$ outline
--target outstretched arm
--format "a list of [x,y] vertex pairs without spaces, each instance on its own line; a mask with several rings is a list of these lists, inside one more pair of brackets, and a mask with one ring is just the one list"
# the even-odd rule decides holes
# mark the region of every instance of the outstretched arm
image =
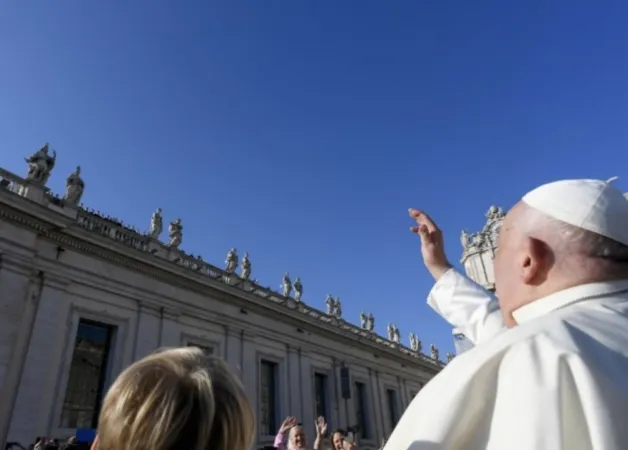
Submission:
[[435,285],[428,298],[428,303],[432,308],[455,328],[456,332],[464,334],[475,345],[495,335],[504,327],[496,298],[491,293],[456,271],[447,259],[444,248],[444,239],[441,231],[430,217],[423,212],[415,209],[410,209],[409,214],[416,222],[416,226],[411,227],[412,231],[420,236],[422,258],[427,269],[436,281]]
[[296,418],[289,415],[283,422],[279,429],[274,441],[273,446],[274,447],[279,450],[285,450],[286,447],[285,442],[286,438],[286,434],[291,428],[297,424]]
[[497,299],[494,295],[453,268],[449,268],[437,281],[429,295],[427,302],[430,307],[454,327],[457,333],[464,334],[472,343],[477,344],[487,340],[497,334],[505,327]]

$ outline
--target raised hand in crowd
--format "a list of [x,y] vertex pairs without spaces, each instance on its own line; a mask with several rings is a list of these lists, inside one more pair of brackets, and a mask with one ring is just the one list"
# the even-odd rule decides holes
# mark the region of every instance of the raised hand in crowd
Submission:
[[326,434],[328,425],[324,417],[320,416],[315,422],[316,435],[313,448],[316,450],[322,450],[324,445],[324,438]]
[[288,432],[291,428],[297,425],[297,421],[296,417],[290,416],[286,418],[285,419],[280,427],[279,432],[279,433],[284,434]]
[[315,428],[317,436],[323,436],[326,434],[327,430],[327,424],[324,417],[320,416],[315,422]]
[[[286,418],[280,427],[273,445],[277,450],[286,450],[286,448],[293,450],[304,450],[308,449],[306,436],[302,426],[298,423],[296,418],[291,416]],[[327,426],[323,418],[319,418],[315,423],[316,433],[317,435],[314,444],[314,450],[322,450],[322,439],[319,435],[320,430],[325,432]]]
[[452,266],[449,262],[446,256],[444,246],[444,239],[441,231],[430,217],[422,211],[415,209],[409,209],[409,216],[416,221],[417,225],[411,227],[411,231],[415,233],[420,237],[422,257],[426,267],[435,280],[439,280]]

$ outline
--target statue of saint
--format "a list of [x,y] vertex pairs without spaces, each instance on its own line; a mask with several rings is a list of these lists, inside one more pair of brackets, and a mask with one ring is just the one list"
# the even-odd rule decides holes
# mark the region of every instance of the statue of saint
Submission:
[[283,277],[282,284],[283,296],[285,297],[289,297],[292,291],[292,283],[288,272],[286,272]]
[[370,313],[368,318],[367,327],[368,331],[374,332],[375,319],[373,314],[371,313]]
[[361,329],[367,329],[368,320],[368,316],[362,311],[360,314],[360,323]]
[[28,158],[24,160],[29,164],[29,168],[26,179],[30,181],[34,181],[40,183],[41,185],[45,185],[56,162],[56,153],[53,149],[51,156],[49,153],[49,145],[45,144],[44,146]]
[[181,223],[181,219],[179,218],[169,224],[169,239],[168,246],[174,249],[178,249],[182,241],[182,232],[183,228]]
[[152,214],[151,218],[151,222],[149,232],[149,237],[153,239],[158,239],[163,229],[163,225],[162,212],[161,208],[157,208],[157,210]]
[[413,351],[416,351],[417,345],[417,337],[414,333],[410,333],[409,335],[410,347]]
[[438,361],[439,359],[439,351],[437,347],[433,344],[431,344],[430,347],[430,354],[431,358]]
[[238,259],[237,250],[236,248],[232,248],[227,254],[225,263],[226,265],[226,272],[230,274],[235,273],[236,270],[238,266]]
[[338,297],[337,296],[334,300],[334,303],[333,314],[336,318],[340,319],[342,316],[342,312],[341,303]]
[[334,298],[330,295],[328,294],[326,297],[327,314],[329,315],[333,315],[334,313],[335,302]]
[[394,325],[393,340],[396,343],[400,343],[400,332],[396,325]]
[[250,276],[251,272],[251,262],[250,262],[248,253],[245,252],[245,253],[242,259],[241,270],[241,278],[245,280],[248,280]]
[[491,222],[493,221],[502,219],[505,215],[503,209],[494,205],[492,205],[487,212],[485,216],[487,218],[487,222]]
[[466,230],[462,230],[461,235],[461,244],[464,250],[465,249],[466,250],[468,246],[469,242],[469,236]]
[[448,363],[452,361],[455,355],[452,353],[446,353],[446,358]]
[[303,292],[303,287],[299,277],[297,277],[294,283],[295,296],[294,297],[296,301],[301,301],[302,296]]
[[65,204],[72,206],[78,206],[84,191],[85,186],[84,182],[80,176],[81,171],[81,167],[77,166],[76,171],[69,175],[66,181],[66,192],[64,198]]
[[395,334],[394,329],[395,331],[395,327],[394,325],[389,323],[387,327],[388,340],[393,341],[394,341],[394,336]]

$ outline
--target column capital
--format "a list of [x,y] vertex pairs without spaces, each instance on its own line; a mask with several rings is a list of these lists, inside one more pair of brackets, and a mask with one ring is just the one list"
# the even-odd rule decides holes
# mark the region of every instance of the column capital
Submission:
[[287,352],[292,354],[296,354],[299,352],[300,348],[293,345],[287,344],[286,345]]

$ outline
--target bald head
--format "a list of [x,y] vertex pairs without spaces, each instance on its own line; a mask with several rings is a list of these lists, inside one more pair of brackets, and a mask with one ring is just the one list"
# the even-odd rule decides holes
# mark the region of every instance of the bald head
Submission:
[[511,315],[512,311],[530,302],[567,288],[592,282],[628,278],[628,247],[604,236],[574,226],[548,216],[529,206],[522,201],[513,207],[507,215],[501,229],[497,254],[494,267],[497,292],[507,325],[515,325]]

